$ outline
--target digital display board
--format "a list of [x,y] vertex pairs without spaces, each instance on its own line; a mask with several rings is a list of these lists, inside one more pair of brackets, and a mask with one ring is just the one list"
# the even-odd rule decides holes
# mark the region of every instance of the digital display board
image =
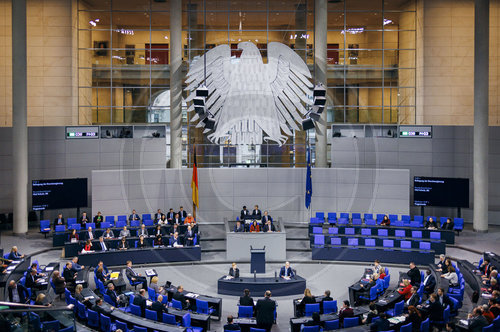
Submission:
[[70,208],[86,207],[88,203],[87,178],[73,178],[69,179],[41,180],[32,180],[32,204],[33,210],[44,210]]
[[422,177],[414,176],[414,206],[430,206],[453,207],[460,207],[469,208],[469,179],[465,178],[452,178],[430,177]]
[[66,139],[98,139],[99,137],[99,127],[97,126],[87,126],[83,127],[77,126],[73,126],[75,127],[66,127]]
[[400,126],[399,129],[399,137],[402,138],[413,138],[411,137],[420,138],[432,138],[432,126]]

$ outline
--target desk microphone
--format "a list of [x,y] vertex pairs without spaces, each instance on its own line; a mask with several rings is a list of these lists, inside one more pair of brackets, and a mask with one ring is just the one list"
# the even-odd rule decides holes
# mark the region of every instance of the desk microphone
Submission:
[[254,281],[256,281],[256,270],[254,270]]
[[275,278],[275,281],[278,282],[277,274],[276,270],[274,274]]

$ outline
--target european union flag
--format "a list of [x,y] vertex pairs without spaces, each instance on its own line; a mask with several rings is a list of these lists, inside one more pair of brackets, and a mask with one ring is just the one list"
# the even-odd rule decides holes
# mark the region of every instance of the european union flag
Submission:
[[310,150],[308,146],[307,151],[307,161],[306,182],[305,204],[305,205],[308,210],[309,208],[311,203],[312,191],[312,182],[311,165],[311,161]]

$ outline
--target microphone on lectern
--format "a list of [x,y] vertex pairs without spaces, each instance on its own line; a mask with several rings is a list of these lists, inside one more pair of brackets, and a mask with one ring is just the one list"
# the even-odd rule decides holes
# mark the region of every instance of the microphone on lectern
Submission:
[[256,281],[256,270],[254,270],[254,281]]

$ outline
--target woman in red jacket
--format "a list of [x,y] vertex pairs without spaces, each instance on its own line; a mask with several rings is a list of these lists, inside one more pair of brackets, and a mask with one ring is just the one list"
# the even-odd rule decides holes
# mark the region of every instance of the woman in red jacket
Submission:
[[87,252],[92,250],[92,243],[90,239],[88,241],[87,239],[85,246],[84,245],[84,250],[87,251]]
[[250,228],[250,232],[260,232],[260,227],[257,222],[258,221],[254,220]]
[[411,285],[409,280],[405,279],[404,278],[403,283],[404,287],[399,289],[398,288],[398,293],[405,297],[403,298],[406,300],[408,300],[411,296],[411,291],[412,285]]

